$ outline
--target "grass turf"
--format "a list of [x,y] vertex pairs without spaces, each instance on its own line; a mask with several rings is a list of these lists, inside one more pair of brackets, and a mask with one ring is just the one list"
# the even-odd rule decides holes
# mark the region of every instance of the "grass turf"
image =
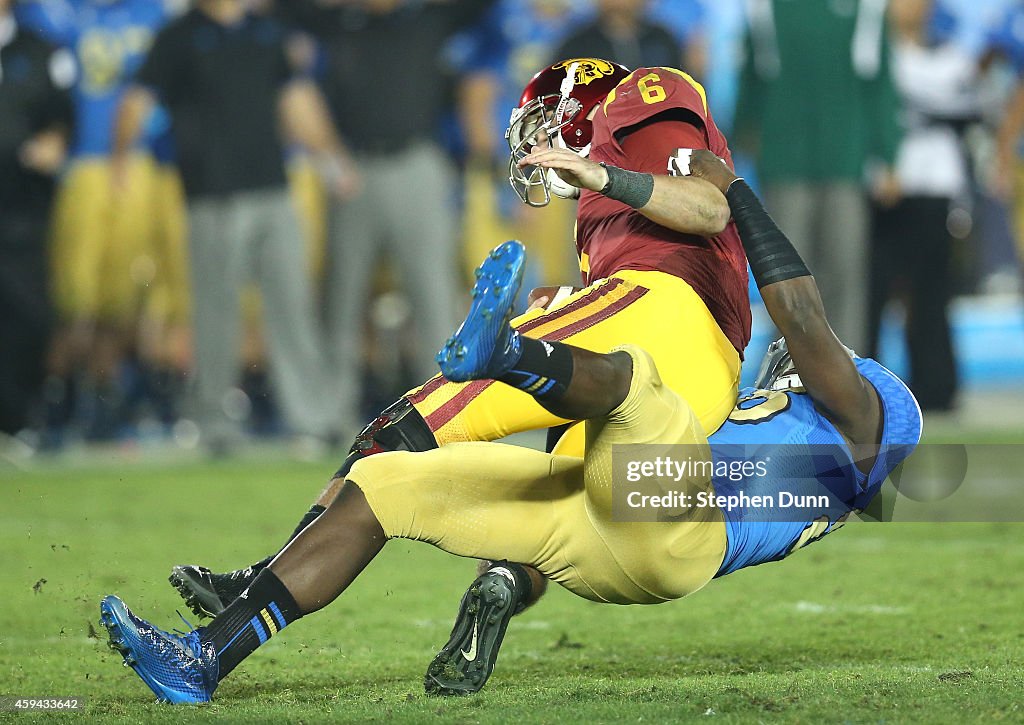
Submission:
[[[332,466],[257,462],[72,468],[60,466],[24,473],[0,473],[5,502],[0,511],[0,592],[0,696],[84,696],[89,722],[189,722],[209,719],[240,722],[391,721],[511,722],[811,722],[922,722],[1023,721],[1022,686],[1024,547],[1019,524],[854,524],[787,560],[731,575],[684,601],[653,607],[598,606],[554,589],[537,607],[513,621],[494,675],[483,694],[458,700],[427,697],[420,686],[425,667],[448,634],[459,596],[472,577],[473,565],[414,542],[393,542],[338,602],[277,635],[223,683],[212,706],[158,706],[149,691],[106,645],[97,621],[100,596],[117,592],[137,613],[164,628],[182,627],[174,609],[186,610],[165,579],[172,564],[196,562],[219,568],[246,564],[264,555],[288,534]],[[32,720],[34,716],[0,711],[0,719]]]

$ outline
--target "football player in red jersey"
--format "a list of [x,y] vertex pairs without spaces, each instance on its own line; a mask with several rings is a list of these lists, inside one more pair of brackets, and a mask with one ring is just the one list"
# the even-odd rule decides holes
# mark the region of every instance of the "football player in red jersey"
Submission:
[[[718,429],[735,404],[741,357],[750,333],[746,264],[740,241],[721,192],[703,179],[668,177],[669,161],[678,148],[703,148],[729,160],[728,146],[709,113],[703,88],[685,73],[670,68],[642,68],[631,72],[609,61],[594,58],[565,60],[541,70],[527,86],[509,126],[511,182],[526,203],[545,204],[553,193],[571,198],[580,189],[577,244],[585,287],[516,318],[512,324],[523,334],[522,368],[548,363],[543,340],[561,341],[602,354],[621,344],[639,345],[653,357],[665,384],[689,403],[707,435]],[[458,384],[438,376],[409,393],[363,430],[341,470],[296,528],[293,538],[331,503],[356,459],[385,450],[424,450],[453,442],[494,440],[516,432],[571,423],[552,414],[525,390],[539,382],[525,377],[519,390],[487,379]],[[175,566],[170,580],[196,612],[218,614],[273,559],[269,557],[251,567],[220,575],[198,566]],[[573,425],[553,449],[560,454],[583,456],[583,426]]]

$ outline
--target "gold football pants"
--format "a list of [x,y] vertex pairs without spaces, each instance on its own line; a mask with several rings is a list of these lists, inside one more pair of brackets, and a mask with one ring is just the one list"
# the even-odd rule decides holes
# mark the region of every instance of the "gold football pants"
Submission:
[[[456,555],[486,559],[506,559],[530,565],[579,596],[596,601],[619,603],[657,603],[682,597],[704,586],[718,571],[727,548],[723,514],[715,507],[694,507],[672,521],[629,522],[613,521],[612,451],[621,444],[690,444],[710,457],[706,436],[695,411],[663,383],[649,355],[632,345],[625,348],[633,359],[633,377],[627,399],[606,418],[586,421],[586,457],[558,455],[497,443],[475,442],[456,443],[426,452],[388,452],[360,459],[347,478],[359,487],[388,537],[424,541]],[[713,490],[708,478],[677,482],[675,489],[695,497],[698,492]]]
[[[735,405],[740,367],[740,357],[703,302],[684,280],[658,271],[623,271],[572,294],[552,310],[535,309],[513,320],[513,325],[528,337],[568,343],[601,354],[623,344],[637,345],[652,356],[666,385],[688,402],[708,435],[719,428]],[[513,433],[556,426],[567,422],[546,411],[528,393],[488,380],[457,384],[438,376],[406,395],[431,428],[439,445],[467,441],[493,441]],[[583,427],[578,425],[561,442],[556,452],[582,457]]]

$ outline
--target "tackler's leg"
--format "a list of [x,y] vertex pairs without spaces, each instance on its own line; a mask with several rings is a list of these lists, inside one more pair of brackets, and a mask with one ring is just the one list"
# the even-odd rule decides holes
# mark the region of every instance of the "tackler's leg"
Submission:
[[[286,546],[320,515],[338,495],[351,468],[361,458],[385,451],[426,451],[437,447],[432,434],[423,419],[407,399],[402,398],[384,411],[358,435],[343,464],[306,514],[301,519],[282,547]],[[255,577],[272,561],[278,551],[244,568],[224,573],[215,573],[206,567],[197,565],[179,565],[173,567],[169,580],[195,614],[199,616],[215,616],[254,581]]]

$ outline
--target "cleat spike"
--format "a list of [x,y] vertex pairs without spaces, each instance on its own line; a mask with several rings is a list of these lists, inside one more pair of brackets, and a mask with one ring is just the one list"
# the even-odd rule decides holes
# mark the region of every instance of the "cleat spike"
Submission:
[[525,251],[520,242],[510,241],[503,243],[491,251],[475,272],[476,280],[472,289],[469,313],[453,337],[453,352],[436,359],[445,377],[452,382],[500,378],[521,355],[519,338],[509,324],[514,311],[517,293],[521,284],[525,265]]
[[[487,572],[479,577],[463,597],[458,615],[449,640],[428,668],[424,681],[424,689],[428,694],[449,696],[471,694],[483,688],[493,670],[501,642],[514,611],[515,591],[511,582],[499,573]],[[466,653],[473,653],[473,659],[469,660]]]

